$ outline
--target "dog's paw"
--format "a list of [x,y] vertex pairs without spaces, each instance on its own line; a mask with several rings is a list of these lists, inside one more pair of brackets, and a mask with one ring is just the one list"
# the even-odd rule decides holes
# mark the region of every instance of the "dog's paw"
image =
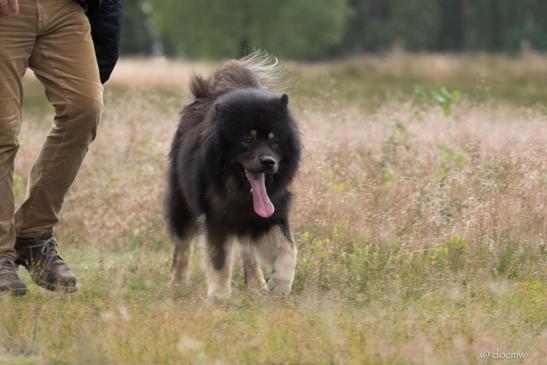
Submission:
[[292,282],[291,280],[287,280],[271,278],[268,282],[268,289],[270,294],[276,296],[283,297],[287,297],[290,295],[292,287]]
[[260,295],[261,294],[265,294],[269,291],[268,286],[264,280],[248,280],[246,284],[247,290],[252,293]]
[[229,299],[231,294],[231,290],[223,288],[221,289],[214,289],[210,288],[207,293],[207,300],[211,302],[223,302]]
[[171,274],[170,284],[171,286],[177,288],[181,288],[188,287],[190,283],[189,276],[190,275],[179,276],[181,275],[175,275]]

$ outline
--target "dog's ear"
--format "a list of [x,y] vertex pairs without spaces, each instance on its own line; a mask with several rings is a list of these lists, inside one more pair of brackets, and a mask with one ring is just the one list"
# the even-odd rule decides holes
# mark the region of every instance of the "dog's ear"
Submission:
[[289,101],[288,96],[287,94],[282,94],[282,95],[279,100],[282,106],[286,108],[288,104]]

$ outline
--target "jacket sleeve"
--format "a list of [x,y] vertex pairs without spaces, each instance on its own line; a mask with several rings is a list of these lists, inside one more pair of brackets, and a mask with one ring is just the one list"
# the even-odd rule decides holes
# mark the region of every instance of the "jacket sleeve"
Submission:
[[124,0],[87,0],[87,15],[89,19],[91,27],[91,33],[93,40],[96,55],[99,68],[101,82],[104,83],[108,80],[117,62],[119,49],[121,30]]

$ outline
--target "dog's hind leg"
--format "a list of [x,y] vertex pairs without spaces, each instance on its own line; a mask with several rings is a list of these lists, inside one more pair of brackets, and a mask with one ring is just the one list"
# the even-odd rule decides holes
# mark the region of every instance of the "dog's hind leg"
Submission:
[[256,292],[267,291],[267,285],[265,281],[261,266],[261,262],[256,247],[250,239],[246,237],[240,237],[241,253],[244,271],[246,287],[249,291]]
[[190,261],[192,250],[192,241],[197,231],[197,225],[195,219],[190,212],[183,197],[178,192],[174,186],[169,186],[165,202],[166,216],[174,248],[172,265],[171,270],[171,280],[173,285],[187,285],[190,277]]
[[207,297],[211,299],[225,299],[229,297],[231,293],[231,280],[233,259],[232,255],[233,247],[233,239],[226,234],[226,232],[219,230],[214,227],[208,226],[206,232],[206,238],[203,249],[202,254],[204,261],[204,267],[206,274],[208,286]]
[[261,238],[257,244],[257,247],[262,257],[271,264],[273,269],[272,276],[268,282],[268,289],[273,295],[288,296],[291,291],[295,275],[297,259],[297,249],[291,234],[289,227],[288,222],[284,222],[282,225],[272,227],[268,233]]
[[189,281],[190,273],[190,262],[192,251],[192,243],[193,235],[191,235],[183,238],[175,237],[172,238],[174,247],[173,257],[171,269],[171,281],[173,285],[181,285],[183,286],[188,285]]

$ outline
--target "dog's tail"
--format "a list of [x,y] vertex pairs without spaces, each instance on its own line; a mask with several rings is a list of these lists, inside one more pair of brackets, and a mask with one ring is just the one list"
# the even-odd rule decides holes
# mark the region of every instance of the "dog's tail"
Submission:
[[238,60],[229,60],[220,65],[210,77],[205,79],[200,76],[195,74],[192,76],[190,89],[195,98],[204,98],[236,89],[245,88],[257,88],[262,87],[268,89],[272,89],[277,87],[284,71],[283,67],[279,65],[278,59],[262,51],[255,51],[247,56]]

